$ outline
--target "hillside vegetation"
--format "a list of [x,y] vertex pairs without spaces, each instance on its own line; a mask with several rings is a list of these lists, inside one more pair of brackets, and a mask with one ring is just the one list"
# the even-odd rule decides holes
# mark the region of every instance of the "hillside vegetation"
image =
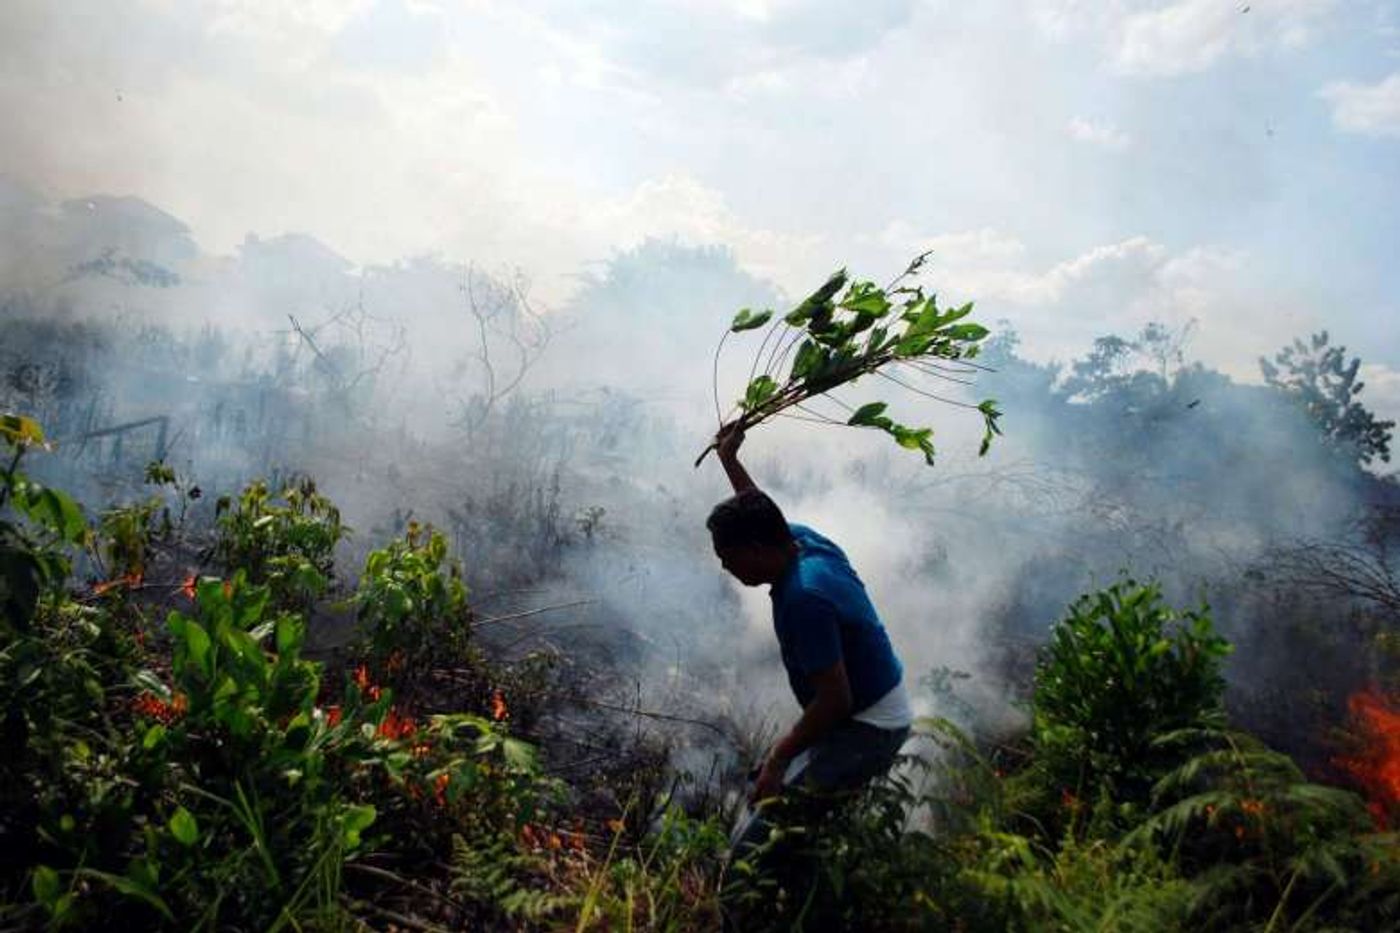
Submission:
[[[7,415],[0,529],[5,707],[0,775],[0,873],[6,927],[169,929],[715,929],[725,915],[745,929],[1156,930],[1386,929],[1400,922],[1400,849],[1388,831],[1396,800],[1310,782],[1290,758],[1229,723],[1221,667],[1230,649],[1206,607],[1172,609],[1155,585],[1125,579],[1074,602],[1055,625],[1033,672],[1030,731],[1008,743],[979,744],[945,719],[925,719],[905,767],[846,807],[818,836],[780,839],[801,871],[774,873],[723,862],[733,799],[682,799],[634,781],[601,805],[576,773],[550,774],[529,726],[553,676],[545,664],[491,662],[477,644],[478,620],[442,533],[417,523],[369,554],[352,587],[340,579],[332,555],[345,530],[336,507],[306,478],[272,489],[258,482],[218,503],[211,527],[187,526],[181,505],[199,493],[160,463],[147,470],[151,497],[127,506],[87,508],[24,473],[46,444],[40,424]],[[355,618],[355,638],[335,658],[304,657],[308,629],[326,600]],[[1393,766],[1393,734],[1367,735],[1352,761],[1357,773]],[[102,572],[89,582],[73,576],[74,559]]]

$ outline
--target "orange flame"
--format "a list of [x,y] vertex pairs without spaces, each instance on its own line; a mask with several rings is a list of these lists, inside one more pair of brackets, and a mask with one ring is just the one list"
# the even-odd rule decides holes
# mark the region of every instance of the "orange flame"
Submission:
[[391,707],[377,729],[378,736],[394,740],[410,737],[416,732],[416,724],[411,717],[401,715],[396,708]]
[[379,687],[371,683],[367,666],[362,663],[356,668],[353,679],[358,688],[369,698],[371,702],[376,702],[380,699],[381,691]]
[[436,803],[440,806],[446,806],[447,802],[446,794],[451,782],[451,775],[447,772],[439,773],[434,782],[434,795]]
[[1400,706],[1376,689],[1367,689],[1353,694],[1348,702],[1356,733],[1361,740],[1361,747],[1357,754],[1335,758],[1334,762],[1361,785],[1370,801],[1369,808],[1378,826],[1383,829],[1387,828],[1391,815],[1400,805]]
[[92,591],[94,596],[101,596],[113,589],[120,588],[134,589],[142,584],[143,577],[141,572],[137,571],[114,579],[98,583],[94,586]]
[[491,699],[491,713],[492,719],[499,722],[505,719],[509,714],[504,696],[503,691],[499,689],[494,690]]
[[173,694],[171,702],[166,702],[150,692],[144,692],[132,701],[133,712],[142,717],[153,719],[163,724],[168,724],[183,716],[188,711],[188,700],[182,693]]

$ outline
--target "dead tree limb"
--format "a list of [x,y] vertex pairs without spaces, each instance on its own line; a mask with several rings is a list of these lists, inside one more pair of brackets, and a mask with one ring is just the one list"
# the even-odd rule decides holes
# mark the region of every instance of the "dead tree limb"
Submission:
[[519,620],[548,612],[587,605],[596,601],[593,597],[570,602],[537,608],[530,610],[487,618],[473,622],[470,627],[475,629],[498,623]]

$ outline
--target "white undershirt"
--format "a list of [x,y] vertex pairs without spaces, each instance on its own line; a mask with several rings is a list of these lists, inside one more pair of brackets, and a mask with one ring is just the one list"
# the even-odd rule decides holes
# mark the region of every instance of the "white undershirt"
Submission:
[[[855,720],[883,729],[900,729],[912,725],[914,716],[912,706],[902,680],[898,684],[873,704],[852,717]],[[806,766],[810,758],[810,748],[802,751],[790,761],[784,773],[784,783],[790,783]]]
[[884,729],[901,729],[911,725],[914,718],[911,702],[902,680],[873,704],[852,717],[855,720]]

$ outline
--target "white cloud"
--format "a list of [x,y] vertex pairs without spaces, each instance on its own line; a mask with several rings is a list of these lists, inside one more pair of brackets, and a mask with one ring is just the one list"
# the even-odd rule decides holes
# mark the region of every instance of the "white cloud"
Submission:
[[1400,136],[1400,70],[1375,84],[1357,84],[1349,82],[1333,82],[1319,91],[1319,96],[1331,104],[1333,122],[1340,130],[1371,136]]
[[1025,251],[1025,245],[1021,240],[990,227],[973,230],[933,235],[920,234],[911,223],[905,220],[894,220],[877,237],[880,243],[899,255],[914,254],[931,251],[933,264],[940,268],[965,269],[994,267],[1003,267],[1008,263],[1020,261]]
[[1123,151],[1131,145],[1132,139],[1129,134],[1106,122],[1092,120],[1077,116],[1069,120],[1068,131],[1072,139],[1091,144],[1113,151]]
[[1030,17],[1047,37],[1060,41],[1086,36],[1101,46],[1109,67],[1123,74],[1146,77],[1168,77],[1203,72],[1231,56],[1252,57],[1268,52],[1300,48],[1313,40],[1336,5],[1336,0],[1274,0],[1267,2],[1216,0],[1097,0],[1037,0]]
[[1252,284],[1250,257],[1238,251],[1200,244],[1175,250],[1146,236],[1135,236],[1089,248],[1049,264],[1038,264],[1017,237],[991,228],[940,235],[916,235],[908,222],[895,222],[880,235],[880,242],[896,254],[933,248],[931,280],[954,302],[975,298],[984,320],[1006,319],[1022,334],[1024,351],[1039,359],[1066,359],[1082,355],[1095,337],[1110,334],[1131,335],[1151,321],[1177,328],[1191,327],[1193,355],[1236,378],[1258,381],[1257,357],[1320,325],[1303,302],[1288,296],[1265,294]]
[[[1069,259],[1061,261],[1042,271],[1011,267],[952,267],[950,277],[963,292],[977,296],[980,301],[995,301],[1030,307],[1056,305],[1074,296],[1082,302],[1093,297],[1125,296],[1142,287],[1169,258],[1166,248],[1145,237],[1137,236],[1114,243],[1097,246]],[[1103,302],[1095,300],[1091,302],[1096,308]]]
[[825,238],[821,235],[766,229],[746,224],[731,208],[721,193],[705,186],[691,176],[677,173],[644,181],[625,197],[584,206],[579,220],[596,227],[597,243],[610,242],[623,247],[635,245],[647,238],[674,236],[694,244],[723,244],[732,248],[737,259],[751,273],[772,280],[790,289],[800,290],[827,271],[818,252]]

